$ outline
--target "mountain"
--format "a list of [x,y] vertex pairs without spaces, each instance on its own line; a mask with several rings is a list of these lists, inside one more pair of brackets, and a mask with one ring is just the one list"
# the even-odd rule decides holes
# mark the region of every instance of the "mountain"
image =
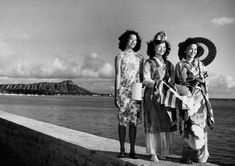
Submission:
[[97,95],[97,93],[94,93],[83,88],[73,83],[74,82],[70,80],[66,80],[61,82],[56,83],[46,82],[42,82],[30,84],[0,84],[0,93],[13,94],[24,94],[43,95]]

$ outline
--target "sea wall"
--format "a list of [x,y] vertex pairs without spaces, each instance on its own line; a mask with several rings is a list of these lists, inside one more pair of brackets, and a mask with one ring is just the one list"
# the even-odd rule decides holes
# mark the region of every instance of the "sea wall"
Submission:
[[[140,159],[136,159],[126,158],[120,159],[116,157],[119,151],[119,143],[117,140],[101,137],[67,128],[36,120],[1,111],[0,112],[0,144],[6,145],[8,147],[28,165],[33,166],[151,166],[162,165],[166,166],[175,165],[183,165],[180,162],[180,156],[174,156],[170,157],[166,160],[160,160],[157,164],[150,161],[149,155],[147,155],[144,147],[136,146],[136,152],[140,155]],[[125,148],[128,153],[130,145],[126,142]],[[214,165],[209,163],[208,163],[204,165]]]
[[[93,136],[91,135],[62,127],[46,123],[0,111],[0,142],[7,145],[9,147],[24,161],[29,165],[36,166],[79,166],[92,166],[96,165],[105,166],[134,165],[126,161],[121,160],[111,155],[106,155],[108,152],[96,150],[91,147],[93,143],[99,144],[99,139],[95,140],[95,136],[93,139],[87,137]],[[101,144],[103,142],[101,138]],[[88,142],[92,141],[92,143]]]

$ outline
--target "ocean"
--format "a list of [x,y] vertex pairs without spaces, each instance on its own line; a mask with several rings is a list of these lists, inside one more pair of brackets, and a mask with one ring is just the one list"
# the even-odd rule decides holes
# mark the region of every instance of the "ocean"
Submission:
[[[107,97],[75,96],[12,96],[0,95],[0,110],[46,122],[93,134],[114,139],[118,139],[117,127],[118,123],[117,118],[117,110],[114,105],[113,101],[114,101],[113,97]],[[208,129],[209,137],[209,149],[210,157],[208,161],[209,162],[221,165],[235,164],[235,100],[229,99],[210,99],[214,111],[215,123],[215,128],[212,130]],[[145,136],[143,124],[142,123],[138,125],[136,145],[145,146]],[[174,153],[180,155],[181,155],[182,145],[182,139],[176,131],[175,136],[175,142]],[[127,136],[126,141],[129,141]]]

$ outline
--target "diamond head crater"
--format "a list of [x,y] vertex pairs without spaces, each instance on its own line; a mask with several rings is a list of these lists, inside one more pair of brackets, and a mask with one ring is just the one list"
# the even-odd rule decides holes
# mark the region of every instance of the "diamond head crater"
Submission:
[[73,81],[69,80],[64,80],[66,81],[58,82],[43,82],[28,84],[0,84],[0,94],[4,95],[5,94],[9,94],[14,95],[12,94],[19,95],[80,95],[99,96],[113,96],[110,94],[104,94],[92,92],[75,84]]

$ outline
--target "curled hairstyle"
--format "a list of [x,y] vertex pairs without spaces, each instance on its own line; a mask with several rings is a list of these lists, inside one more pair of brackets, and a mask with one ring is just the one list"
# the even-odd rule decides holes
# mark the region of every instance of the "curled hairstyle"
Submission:
[[[150,59],[154,57],[156,52],[155,53],[155,49],[156,45],[158,45],[162,43],[165,43],[166,47],[166,51],[165,52],[162,56],[162,57],[166,63],[167,58],[170,53],[171,49],[171,46],[169,42],[165,40],[167,39],[166,38],[165,34],[162,30],[161,32],[157,33],[154,38],[154,39],[148,42],[147,43],[147,54],[150,58]],[[162,39],[159,39],[159,35],[163,34],[161,33],[164,33],[163,36],[164,34],[164,39],[160,38]]]
[[140,50],[141,46],[141,39],[138,33],[134,31],[128,30],[122,34],[119,38],[119,49],[123,51],[125,50],[130,36],[130,35],[134,34],[132,35],[136,35],[137,39],[137,41],[136,45],[133,49],[133,51],[137,52],[138,51]]
[[196,58],[200,56],[203,52],[202,48],[198,45],[197,41],[193,38],[187,38],[185,41],[178,44],[179,49],[178,50],[178,56],[181,61],[183,58],[186,58],[186,54],[185,52],[190,45],[195,44],[197,45],[197,53],[195,57]]

